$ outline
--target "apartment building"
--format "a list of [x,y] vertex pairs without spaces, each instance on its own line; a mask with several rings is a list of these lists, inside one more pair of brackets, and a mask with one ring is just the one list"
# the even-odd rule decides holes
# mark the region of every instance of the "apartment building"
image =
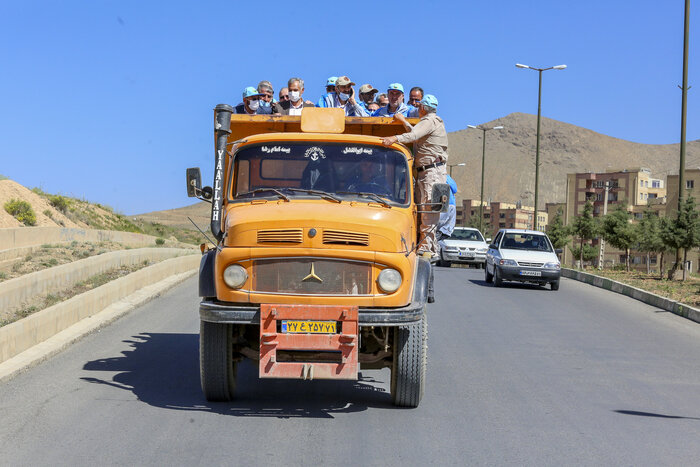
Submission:
[[[571,224],[575,216],[580,215],[587,201],[591,201],[593,205],[593,213],[595,217],[603,216],[606,211],[604,202],[606,187],[608,187],[607,202],[607,211],[612,211],[622,204],[631,213],[635,219],[641,219],[645,210],[650,207],[660,215],[665,215],[667,195],[664,180],[653,178],[649,169],[645,168],[634,168],[622,170],[609,170],[603,173],[576,173],[567,175],[567,196],[564,210],[565,224]],[[607,245],[605,251],[604,264],[608,265],[617,264],[624,261],[624,253]],[[637,267],[646,269],[646,256],[631,252],[631,262]],[[570,251],[567,247],[564,253],[563,260],[564,264],[570,264],[573,259]],[[594,247],[599,247],[600,243],[598,238],[592,242]],[[656,257],[652,260],[655,267]],[[700,180],[700,172],[697,179]]]
[[[500,228],[513,228],[532,229],[534,225],[534,207],[524,206],[519,203],[489,202],[491,203],[484,202],[483,209],[482,231],[485,237],[489,238],[493,238]],[[478,200],[464,199],[457,210],[457,225],[479,227],[480,205]],[[538,227],[541,231],[545,229],[549,218],[546,211],[538,211]]]

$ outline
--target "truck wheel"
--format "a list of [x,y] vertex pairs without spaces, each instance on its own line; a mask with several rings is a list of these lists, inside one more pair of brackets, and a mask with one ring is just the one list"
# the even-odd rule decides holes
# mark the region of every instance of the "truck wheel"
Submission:
[[485,280],[486,283],[491,283],[493,280],[493,275],[488,272],[488,268],[486,264],[484,264]]
[[396,327],[394,331],[394,351],[391,375],[391,394],[394,405],[404,407],[418,407],[424,391],[427,363],[427,316],[424,308],[421,322],[404,326]]
[[500,287],[503,285],[503,281],[498,271],[497,267],[494,267],[493,282],[494,286],[496,287]]
[[200,372],[201,386],[206,399],[210,401],[228,401],[233,399],[235,391],[237,364],[234,360],[232,341],[233,326],[229,324],[213,323],[200,320]]

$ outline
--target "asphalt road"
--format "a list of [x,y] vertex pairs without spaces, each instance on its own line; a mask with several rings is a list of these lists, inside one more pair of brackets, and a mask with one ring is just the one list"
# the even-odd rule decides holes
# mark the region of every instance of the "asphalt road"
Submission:
[[230,403],[207,403],[199,389],[196,278],[187,282],[46,362],[0,385],[0,465],[146,465],[263,465],[699,465],[700,454],[700,325],[630,299],[564,278],[558,293],[532,286],[513,285],[498,289],[484,283],[482,270],[438,268],[436,278],[438,301],[429,307],[429,359],[426,392],[419,409],[394,409],[388,393],[389,371],[363,371],[359,382],[258,380],[255,366],[242,366],[237,401]]

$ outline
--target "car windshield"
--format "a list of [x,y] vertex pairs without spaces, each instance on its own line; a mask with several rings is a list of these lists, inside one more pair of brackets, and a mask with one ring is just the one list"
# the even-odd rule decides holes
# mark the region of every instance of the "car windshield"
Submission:
[[502,249],[533,250],[537,251],[552,252],[553,250],[547,237],[543,235],[523,233],[505,233],[502,241],[500,247]]
[[449,239],[455,240],[478,241],[484,241],[482,236],[480,232],[475,230],[455,229]]
[[368,201],[392,204],[407,205],[409,201],[408,178],[408,167],[406,158],[401,152],[380,146],[345,143],[291,142],[279,142],[259,144],[244,147],[234,155],[234,176],[232,194],[233,200],[267,197],[285,198],[319,196],[332,200],[337,199],[361,198]]

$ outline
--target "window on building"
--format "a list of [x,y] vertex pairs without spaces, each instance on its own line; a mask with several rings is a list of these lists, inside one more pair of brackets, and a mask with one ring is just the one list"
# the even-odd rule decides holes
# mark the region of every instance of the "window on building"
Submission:
[[694,187],[694,180],[686,180],[686,189],[693,189]]
[[655,199],[659,196],[655,193],[649,193],[648,196],[649,199]]
[[652,188],[660,188],[660,180],[653,180],[652,183]]
[[506,224],[504,222],[500,222],[499,224],[499,228],[505,228]]
[[499,213],[499,217],[500,219],[504,219],[505,217],[505,213]]
[[490,219],[490,213],[484,213],[484,219]]
[[620,255],[619,256],[619,262],[623,264],[625,263],[626,255],[622,254]]
[[471,210],[471,216],[474,216],[475,215],[475,211],[473,210]]
[[613,192],[610,192],[608,196],[608,201],[609,203],[618,200],[617,193]]
[[657,262],[657,257],[655,256],[651,256],[650,259],[649,263],[652,265],[655,265]]
[[602,193],[597,193],[595,199],[595,201],[603,201],[604,199],[604,194]]
[[642,193],[640,193],[640,200],[643,200],[644,198],[644,194]]
[[640,187],[644,187],[644,180],[640,180]]
[[643,218],[643,213],[634,213],[634,218],[638,220]]
[[616,188],[620,185],[618,185],[618,181],[617,179],[613,179],[609,181],[609,183],[611,188]]

